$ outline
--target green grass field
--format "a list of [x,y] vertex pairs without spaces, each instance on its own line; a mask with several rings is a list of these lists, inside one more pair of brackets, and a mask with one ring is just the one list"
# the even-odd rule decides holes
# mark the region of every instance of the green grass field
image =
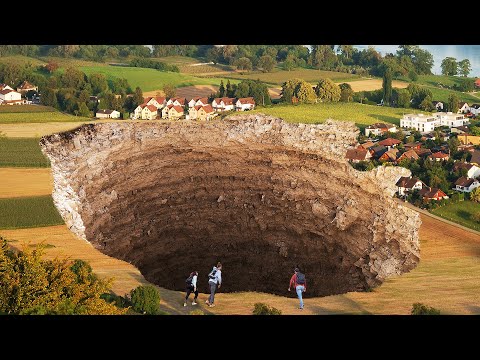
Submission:
[[[133,88],[138,86],[144,91],[152,91],[162,89],[163,85],[167,83],[173,83],[176,87],[180,87],[196,85],[219,85],[221,80],[220,78],[201,78],[181,73],[169,72],[164,72],[153,69],[146,68],[128,67],[102,66],[88,66],[79,68],[88,75],[95,73],[102,73],[108,78],[125,78]],[[238,83],[238,81],[230,81],[233,83]],[[226,83],[226,78],[222,80]]]
[[[463,79],[469,79],[473,81],[475,79],[467,77],[467,78],[456,76],[432,75],[419,75],[417,80],[415,84],[431,86],[437,87],[440,86],[449,86],[460,85]],[[402,80],[409,82],[408,77],[401,77]]]
[[435,101],[437,101],[448,102],[448,98],[452,93],[456,94],[460,101],[464,101],[468,103],[469,104],[475,103],[479,103],[480,101],[480,97],[477,97],[470,94],[452,90],[436,88],[437,87],[428,87],[428,89],[432,91],[433,99]]
[[21,55],[14,55],[12,56],[0,56],[0,63],[5,64],[17,64],[22,65],[22,66],[30,63],[34,66],[37,66],[45,64],[45,62],[36,58],[29,57]]
[[234,73],[224,76],[230,78],[242,80],[245,79],[251,79],[255,80],[258,79],[269,84],[276,85],[281,85],[286,81],[293,78],[298,78],[303,79],[308,82],[315,83],[319,81],[320,79],[329,78],[336,82],[353,81],[363,79],[357,75],[339,72],[319,70],[309,69],[298,69],[290,71],[281,70],[277,68],[271,73],[254,72],[243,75],[239,73]]
[[15,198],[0,199],[0,229],[6,229],[27,228],[40,227],[65,224],[54,205],[52,197],[48,195],[46,196]]
[[480,224],[471,218],[472,215],[480,211],[480,204],[470,201],[463,201],[456,203],[452,203],[434,210],[431,212],[434,214],[441,217],[467,227],[475,230],[480,231]]
[[0,106],[0,114],[7,113],[31,113],[52,112],[57,112],[57,110],[53,108],[48,106],[38,105],[10,105],[8,106]]
[[353,121],[362,129],[371,124],[378,122],[386,122],[398,125],[400,120],[404,113],[413,113],[415,109],[409,109],[385,107],[361,104],[357,103],[329,103],[293,105],[276,105],[266,108],[259,108],[253,111],[279,117],[289,122],[312,123],[320,123],[330,118],[337,120]]
[[12,112],[6,112],[0,111],[0,123],[6,124],[13,123],[35,123],[58,122],[72,122],[91,121],[91,119],[67,114],[56,111],[26,112],[22,113]]
[[[50,162],[43,154],[40,149],[38,138],[12,138],[0,137],[0,167],[50,167]],[[1,184],[1,178],[0,180],[0,186]]]

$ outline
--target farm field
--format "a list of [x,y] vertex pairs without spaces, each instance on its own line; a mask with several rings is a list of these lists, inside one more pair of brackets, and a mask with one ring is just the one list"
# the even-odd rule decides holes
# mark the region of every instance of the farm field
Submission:
[[53,203],[53,198],[49,195],[46,196],[6,198],[0,199],[0,229],[30,228],[57,225],[64,223],[56,208]]
[[49,161],[41,152],[39,144],[39,138],[12,138],[4,137],[0,139],[0,167],[49,167],[50,165]]
[[476,213],[480,212],[480,204],[470,201],[463,201],[461,202],[448,204],[432,211],[432,213],[445,219],[450,220],[475,230],[480,231],[480,224],[471,218]]
[[0,106],[0,114],[9,113],[33,113],[54,112],[59,112],[54,108],[49,106],[37,105],[11,105],[7,106]]
[[[387,279],[383,284],[370,292],[356,293],[352,292],[340,295],[305,299],[305,308],[302,313],[297,309],[298,301],[293,295],[286,292],[285,297],[253,292],[242,292],[226,294],[221,291],[216,295],[216,308],[204,308],[207,294],[199,293],[199,308],[207,314],[251,314],[254,302],[263,302],[282,310],[283,314],[299,315],[314,314],[408,314],[414,302],[420,302],[439,309],[442,314],[480,314],[480,300],[477,295],[480,291],[480,263],[478,259],[480,252],[480,236],[471,233],[422,214],[422,224],[420,231],[421,260],[418,266],[409,273]],[[19,248],[23,242],[33,244],[41,242],[55,246],[46,249],[46,257],[51,258],[58,256],[68,256],[73,259],[79,258],[88,261],[100,277],[114,277],[113,290],[119,295],[123,295],[139,285],[145,284],[146,280],[134,266],[103,254],[88,243],[75,237],[65,225],[49,227],[11,230],[1,230],[0,235],[12,241],[10,245]],[[190,305],[183,308],[183,292],[175,291],[159,288],[161,295],[161,310],[174,314],[186,314],[194,308]]]
[[45,135],[61,132],[73,129],[87,122],[47,122],[45,123],[28,123],[0,124],[0,133],[3,133],[6,137],[23,138],[39,138]]
[[[382,89],[382,84],[383,80],[381,79],[364,79],[366,80],[350,81],[346,82],[351,85],[352,89],[354,92],[363,91],[370,91],[375,90]],[[409,83],[401,81],[393,80],[392,83],[392,87],[395,88],[406,88],[409,84]]]
[[480,97],[477,97],[468,93],[463,93],[463,92],[445,89],[442,89],[428,86],[428,89],[431,90],[433,96],[433,100],[436,101],[448,102],[448,98],[452,93],[456,95],[459,99],[460,101],[464,101],[470,104],[475,103],[479,103],[480,101]]
[[48,112],[47,111],[35,112],[4,112],[0,111],[0,124],[17,123],[33,123],[56,122],[71,122],[88,121],[92,119],[67,114],[56,111],[52,111]]
[[[165,83],[172,83],[177,87],[197,85],[219,85],[221,80],[220,78],[200,78],[186,74],[171,72],[162,72],[155,69],[128,67],[102,66],[100,67],[94,66],[83,66],[78,69],[83,71],[88,75],[95,73],[102,73],[108,78],[126,78],[133,89],[138,86],[145,92],[152,91],[156,91],[162,88]],[[230,81],[233,83],[237,83],[239,81]]]
[[286,81],[293,78],[299,78],[312,83],[317,83],[320,79],[329,78],[336,82],[352,81],[358,79],[358,80],[362,79],[360,76],[352,74],[331,71],[308,69],[300,69],[288,71],[277,69],[277,70],[269,73],[255,72],[247,72],[243,75],[240,73],[234,73],[223,76],[241,80],[245,79],[260,80],[266,83],[276,85],[281,85]]
[[277,105],[266,108],[259,108],[252,111],[257,112],[282,118],[286,121],[292,122],[313,123],[320,123],[330,118],[337,120],[353,121],[361,128],[377,122],[387,122],[399,125],[399,121],[404,113],[413,113],[414,109],[395,108],[369,105],[356,103],[343,103],[340,102],[336,103],[304,104],[295,106],[289,105]]
[[1,181],[0,192],[0,198],[37,196],[44,195],[49,195],[52,193],[53,179],[50,168],[0,168],[0,177]]

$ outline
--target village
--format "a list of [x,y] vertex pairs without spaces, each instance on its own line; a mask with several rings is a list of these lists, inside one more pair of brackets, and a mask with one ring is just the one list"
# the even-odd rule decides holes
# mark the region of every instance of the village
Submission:
[[474,104],[470,106],[466,103],[462,103],[458,113],[444,112],[436,112],[431,115],[419,114],[405,114],[400,120],[400,128],[393,124],[381,123],[375,123],[365,128],[364,135],[360,135],[361,142],[347,151],[346,158],[357,170],[370,170],[379,165],[388,166],[402,166],[411,170],[412,176],[399,178],[396,184],[397,189],[396,196],[415,205],[429,209],[444,205],[450,201],[461,201],[467,199],[473,190],[480,186],[480,136],[472,135],[472,131],[475,127],[474,121],[478,116],[479,104]]

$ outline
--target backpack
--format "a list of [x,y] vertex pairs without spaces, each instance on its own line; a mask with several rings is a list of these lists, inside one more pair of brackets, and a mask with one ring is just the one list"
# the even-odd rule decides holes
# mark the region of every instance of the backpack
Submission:
[[192,284],[194,273],[191,273],[189,277],[185,280],[187,286],[192,286]]
[[217,269],[214,269],[208,274],[209,280],[212,280],[216,278],[216,275]]
[[296,279],[296,283],[299,285],[304,285],[305,283],[305,275],[303,273],[299,272],[297,272]]

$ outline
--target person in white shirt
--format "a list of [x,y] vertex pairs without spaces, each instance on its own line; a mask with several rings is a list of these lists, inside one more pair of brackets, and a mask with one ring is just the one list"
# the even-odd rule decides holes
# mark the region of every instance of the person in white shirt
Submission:
[[218,285],[218,290],[221,286],[222,282],[221,272],[222,268],[222,263],[218,262],[216,267],[215,265],[209,275],[209,280],[210,294],[209,299],[206,300],[206,304],[207,303],[209,307],[211,307],[215,306],[214,302],[214,298],[217,287]]
[[186,294],[185,299],[184,306],[187,306],[187,301],[191,293],[194,292],[194,298],[192,302],[192,305],[197,305],[196,301],[198,297],[197,281],[198,277],[198,271],[193,271],[187,279],[186,282]]

